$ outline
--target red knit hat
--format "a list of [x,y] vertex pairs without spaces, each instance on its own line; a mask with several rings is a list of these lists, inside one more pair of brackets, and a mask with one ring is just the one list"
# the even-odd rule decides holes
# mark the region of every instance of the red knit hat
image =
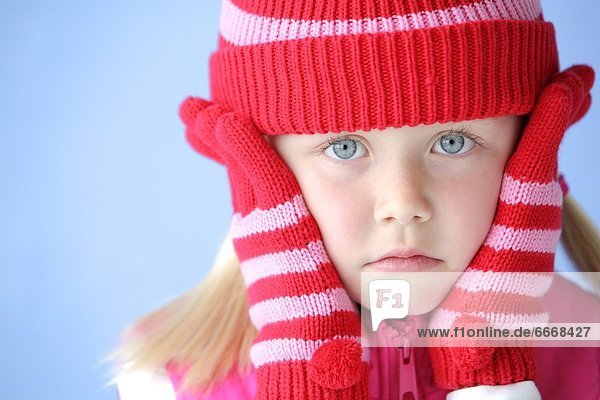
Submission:
[[212,100],[251,119],[264,134],[319,133],[378,129],[484,118],[508,114],[528,114],[544,85],[559,68],[553,24],[544,21],[539,0],[414,0],[410,1],[368,0],[327,1],[321,0],[277,1],[223,0],[217,51],[210,56],[210,84]]

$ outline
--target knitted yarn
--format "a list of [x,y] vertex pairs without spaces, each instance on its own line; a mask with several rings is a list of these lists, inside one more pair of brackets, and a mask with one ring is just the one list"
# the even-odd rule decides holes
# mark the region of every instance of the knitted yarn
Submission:
[[[555,253],[561,232],[563,194],[564,190],[557,180],[558,149],[567,128],[586,113],[591,103],[590,90],[594,81],[594,72],[589,66],[573,66],[555,77],[543,92],[531,115],[515,152],[508,160],[504,172],[498,205],[487,237],[452,290],[432,315],[431,326],[442,328],[467,327],[471,324],[478,323],[501,329],[514,324],[548,322],[549,316],[537,300],[544,295],[552,283]],[[452,389],[481,385],[509,384],[535,378],[533,347],[432,347],[430,351],[437,385]]]
[[299,186],[293,174],[252,123],[235,112],[226,112],[222,106],[197,98],[190,97],[181,105],[180,114],[207,156],[212,157],[218,154],[220,160],[226,165],[231,185],[234,210],[230,231],[234,247],[240,261],[241,271],[247,287],[250,317],[258,332],[250,350],[250,358],[257,371],[257,399],[335,399],[344,400],[368,398],[368,353],[363,353],[361,345],[361,324],[356,304],[350,299],[326,251],[317,223],[308,210]]
[[[257,369],[257,399],[367,399],[367,356],[360,347],[360,321],[355,303],[350,300],[327,253],[318,226],[306,206],[298,182],[282,160],[261,136],[297,133],[309,134],[378,129],[529,113],[559,67],[553,24],[544,21],[539,0],[358,0],[336,1],[314,0],[282,1],[223,0],[217,49],[210,57],[210,101],[192,97],[183,102],[179,113],[186,126],[186,136],[192,148],[226,166],[230,180],[234,213],[231,224],[233,242],[247,287],[250,316],[259,333],[251,349],[251,359]],[[443,352],[435,359],[439,386],[452,388],[465,383],[451,376],[452,353]],[[535,184],[519,181],[511,186],[507,178],[508,195],[531,189]],[[525,377],[513,373],[510,365],[499,359],[512,380]],[[548,186],[549,197],[555,202],[556,186]],[[465,381],[480,385],[480,378]]]
[[337,1],[315,0],[281,1],[223,0],[217,49],[210,57],[210,88],[212,100],[240,113],[251,120],[264,134],[319,133],[378,129],[484,118],[501,115],[529,113],[547,80],[558,72],[558,58],[553,24],[544,21],[539,0],[347,0]]

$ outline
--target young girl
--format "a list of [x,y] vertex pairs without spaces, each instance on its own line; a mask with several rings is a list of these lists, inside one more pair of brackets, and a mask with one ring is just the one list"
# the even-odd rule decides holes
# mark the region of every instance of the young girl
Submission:
[[[479,288],[492,287],[519,291],[520,303],[535,310],[537,297],[557,289],[543,277],[552,270],[559,236],[581,271],[600,272],[600,240],[595,230],[571,197],[557,170],[557,151],[567,128],[587,113],[594,76],[590,67],[578,66],[559,72],[553,25],[543,20],[539,0],[474,1],[450,0],[400,2],[375,0],[329,2],[313,0],[299,2],[224,0],[218,49],[210,58],[212,101],[189,97],[179,109],[190,144],[199,152],[224,165],[228,171],[234,211],[231,228],[211,272],[195,289],[133,324],[117,354],[123,367],[118,378],[122,400],[134,399],[127,377],[130,371],[164,372],[179,399],[419,399],[522,398],[591,398],[600,392],[598,348],[479,348],[397,345],[381,348],[362,348],[359,312],[361,274],[379,269],[379,260],[395,255],[392,268],[436,272],[468,272],[481,278],[476,282],[461,278],[448,288],[434,288],[443,295],[431,305],[433,326],[453,326],[470,321],[499,324],[499,316],[485,307],[490,294]],[[511,286],[510,275],[517,272],[540,273],[525,287]],[[548,322],[544,313],[522,314],[512,308],[508,315],[517,321]],[[563,283],[580,301],[592,301],[593,296]],[[404,332],[405,324],[387,326],[384,338]],[[143,398],[159,393],[153,377]],[[407,324],[424,322],[418,314],[406,319]],[[570,375],[577,363],[588,374]]]

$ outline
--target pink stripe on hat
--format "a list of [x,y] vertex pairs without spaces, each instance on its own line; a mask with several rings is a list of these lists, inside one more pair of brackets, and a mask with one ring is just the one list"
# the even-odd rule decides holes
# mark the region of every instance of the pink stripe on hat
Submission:
[[490,0],[441,9],[428,10],[412,13],[382,17],[355,19],[315,20],[297,20],[286,18],[277,18],[251,14],[238,7],[230,0],[224,0],[222,4],[222,10],[220,22],[220,33],[224,40],[236,46],[254,45],[279,41],[303,39],[311,37],[317,37],[361,34],[368,33],[373,34],[385,32],[405,31],[430,28],[463,23],[488,20],[536,20],[540,18],[541,8],[539,0],[509,0],[505,2],[498,2]]

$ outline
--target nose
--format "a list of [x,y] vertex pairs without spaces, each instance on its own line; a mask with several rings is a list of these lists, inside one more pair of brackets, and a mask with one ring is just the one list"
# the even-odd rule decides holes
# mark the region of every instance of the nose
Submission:
[[428,193],[431,183],[423,166],[409,160],[396,160],[382,167],[376,182],[376,196],[374,217],[377,222],[385,222],[394,221],[404,226],[414,223],[422,223],[428,221],[432,215],[432,206]]

